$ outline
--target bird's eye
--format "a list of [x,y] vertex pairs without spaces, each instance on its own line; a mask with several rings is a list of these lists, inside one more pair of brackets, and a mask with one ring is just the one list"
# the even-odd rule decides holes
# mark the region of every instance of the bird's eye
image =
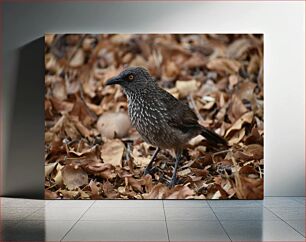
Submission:
[[133,80],[134,79],[134,75],[130,74],[128,77],[129,80]]

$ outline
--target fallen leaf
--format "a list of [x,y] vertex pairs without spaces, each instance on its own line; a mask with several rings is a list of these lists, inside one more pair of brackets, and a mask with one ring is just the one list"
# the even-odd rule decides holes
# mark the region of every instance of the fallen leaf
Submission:
[[57,196],[56,192],[53,192],[49,190],[45,189],[44,198],[47,199],[57,199],[58,196]]
[[48,177],[55,168],[57,164],[57,162],[53,162],[55,163],[52,163],[45,165],[45,177]]
[[89,184],[88,184],[91,190],[93,196],[95,196],[99,195],[99,189],[95,182],[92,180],[90,180]]
[[252,46],[252,42],[250,39],[242,38],[236,40],[228,46],[226,53],[226,55],[230,58],[239,59],[243,57],[246,53],[253,45]]
[[225,136],[228,136],[229,133],[231,133],[231,131],[235,130],[239,130],[241,129],[243,124],[247,123],[251,123],[253,119],[253,115],[254,115],[252,111],[248,112],[244,114],[229,128],[226,133]]
[[167,193],[165,197],[165,199],[185,199],[189,197],[189,196],[193,196],[195,192],[192,190],[186,185],[185,186],[181,185],[177,185],[169,191]]
[[180,96],[181,97],[185,97],[192,93],[198,89],[198,86],[196,80],[191,80],[189,81],[176,81],[176,87],[179,92]]
[[83,185],[88,184],[88,175],[81,167],[65,166],[62,170],[63,181],[66,186],[69,190],[73,190]]
[[242,129],[238,131],[228,140],[228,144],[231,146],[238,143],[242,140],[245,135],[245,130],[243,127]]
[[101,157],[104,163],[108,163],[114,166],[118,166],[122,167],[122,163],[121,160],[125,147],[123,143],[118,139],[113,139],[115,140],[108,140],[103,144],[101,152]]
[[241,66],[240,62],[236,61],[232,59],[222,58],[216,58],[218,59],[213,59],[208,62],[207,67],[209,69],[221,72],[229,73],[230,74],[234,74],[238,72]]
[[78,49],[75,53],[69,64],[71,68],[72,67],[80,67],[84,62],[85,58],[84,51],[82,49]]

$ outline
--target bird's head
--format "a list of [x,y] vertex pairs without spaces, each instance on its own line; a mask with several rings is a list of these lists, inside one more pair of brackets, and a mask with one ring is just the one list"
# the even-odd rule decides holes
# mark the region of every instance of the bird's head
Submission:
[[142,67],[129,67],[121,72],[120,74],[108,80],[107,79],[106,85],[111,85],[118,84],[122,86],[125,91],[133,91],[140,90],[149,86],[149,84],[154,83],[156,83],[155,82],[148,72],[148,70]]

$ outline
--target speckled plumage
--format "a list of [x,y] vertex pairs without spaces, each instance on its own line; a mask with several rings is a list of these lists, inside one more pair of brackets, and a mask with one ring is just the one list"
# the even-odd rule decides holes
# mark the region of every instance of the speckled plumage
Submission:
[[[201,134],[210,142],[217,144],[227,144],[223,138],[199,124],[196,116],[192,110],[184,103],[180,101],[158,86],[158,85],[145,68],[139,67],[132,67],[126,69],[117,76],[109,80],[106,84],[120,84],[128,98],[128,112],[132,124],[147,143],[162,149],[174,149],[177,155],[177,159],[174,174],[171,181],[175,183],[176,170],[180,155],[185,144],[192,138]],[[150,163],[149,168],[153,160],[153,158]]]
[[[170,94],[157,86],[155,82],[139,90],[126,90],[125,92],[128,98],[128,111],[132,124],[140,134],[144,140],[148,143],[161,148],[182,148],[191,138],[200,133],[200,129],[193,129],[193,132],[184,132],[172,122],[174,117],[168,116],[173,112],[177,112],[173,108],[179,104],[174,105],[173,102],[180,102]],[[186,104],[178,103],[182,106]],[[199,125],[196,122],[195,125]]]

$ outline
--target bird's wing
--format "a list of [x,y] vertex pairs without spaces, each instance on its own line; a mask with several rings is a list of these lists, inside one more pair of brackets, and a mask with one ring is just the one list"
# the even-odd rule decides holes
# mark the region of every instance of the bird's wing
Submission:
[[160,93],[159,98],[164,108],[166,108],[168,116],[167,114],[166,118],[169,126],[176,128],[184,132],[188,132],[191,129],[198,129],[200,126],[197,117],[194,112],[190,109],[188,105],[180,101],[174,97],[166,91],[162,89]]
[[198,119],[194,112],[190,109],[188,105],[180,101],[167,92],[161,88],[160,96],[160,100],[163,105],[166,109],[168,115],[166,116],[168,123],[168,125],[172,127],[180,130],[185,133],[194,130],[199,130],[203,136],[207,139],[208,142],[216,145],[221,144],[227,146],[227,141],[213,131],[200,125],[198,122]]

